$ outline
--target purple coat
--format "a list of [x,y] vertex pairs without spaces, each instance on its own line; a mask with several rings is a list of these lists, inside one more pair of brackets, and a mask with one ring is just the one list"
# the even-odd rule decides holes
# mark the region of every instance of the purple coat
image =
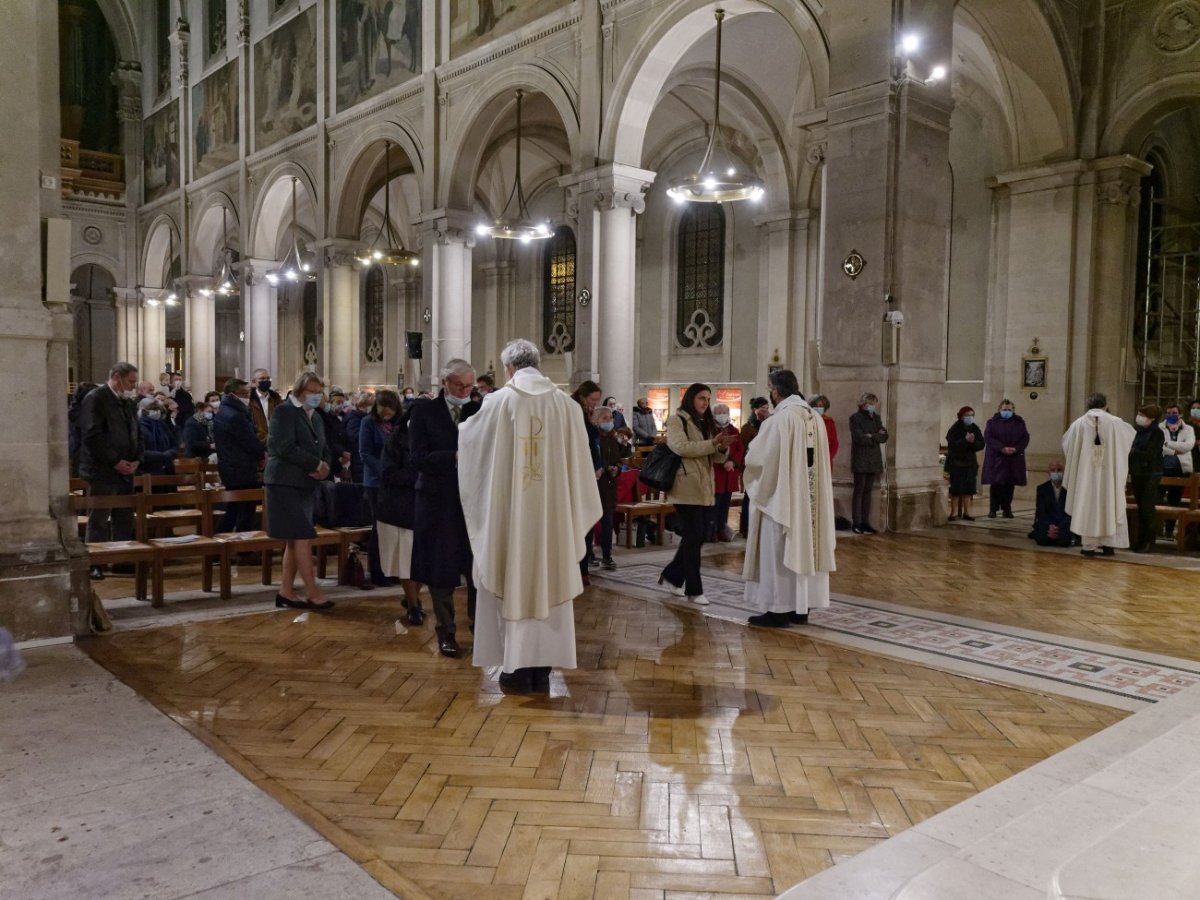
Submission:
[[[1030,437],[1024,421],[1018,414],[1005,421],[998,412],[987,422],[984,436],[985,452],[982,474],[982,483],[989,484],[1022,486],[1027,483],[1025,453]],[[1000,453],[1003,447],[1014,447],[1017,452],[1011,456]]]

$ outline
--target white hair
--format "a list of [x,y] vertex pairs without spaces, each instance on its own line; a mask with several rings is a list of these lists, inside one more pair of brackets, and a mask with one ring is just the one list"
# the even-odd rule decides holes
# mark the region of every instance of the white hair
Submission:
[[503,348],[500,357],[502,365],[517,370],[524,368],[540,368],[540,354],[536,346],[528,340],[519,338],[511,341]]
[[474,376],[475,370],[471,363],[461,358],[454,358],[449,360],[442,366],[439,376],[440,380],[444,381],[452,376],[469,373]]
[[717,403],[712,408],[714,415],[719,410],[723,410],[728,413],[730,410],[728,405],[724,403]]

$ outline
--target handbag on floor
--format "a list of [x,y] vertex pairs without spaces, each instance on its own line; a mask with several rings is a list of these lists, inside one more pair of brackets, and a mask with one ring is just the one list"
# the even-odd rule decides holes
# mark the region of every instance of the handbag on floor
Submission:
[[669,491],[673,486],[682,458],[676,454],[664,442],[657,445],[644,461],[638,475],[640,481],[652,489],[660,491]]
[[357,551],[350,551],[339,575],[338,585],[362,588],[366,580],[363,566]]

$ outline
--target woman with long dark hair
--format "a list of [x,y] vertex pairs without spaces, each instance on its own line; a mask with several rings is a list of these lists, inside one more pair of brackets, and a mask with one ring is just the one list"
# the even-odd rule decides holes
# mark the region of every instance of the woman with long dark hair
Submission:
[[369,577],[373,585],[381,587],[388,586],[393,582],[381,569],[378,528],[378,493],[381,482],[381,458],[391,434],[394,420],[401,415],[402,403],[398,394],[390,390],[380,390],[369,413],[363,420],[359,430],[358,452],[363,464],[363,480],[365,496],[371,513],[372,529],[368,544]]
[[707,605],[700,574],[701,548],[704,541],[706,511],[715,504],[713,465],[723,461],[725,451],[738,437],[720,432],[710,408],[712,391],[706,384],[694,383],[685,392],[680,407],[666,422],[666,442],[670,450],[682,458],[674,483],[667,492],[668,500],[674,505],[681,527],[681,542],[674,558],[663,571],[658,582],[667,582],[676,596],[685,596],[698,605]]
[[[571,395],[581,408],[594,470],[598,482],[603,472],[600,448],[600,433],[593,421],[593,415],[601,397],[601,387],[592,381],[588,379],[579,385]],[[600,565],[600,561],[593,558],[594,528],[585,535],[586,556],[580,563],[581,573],[585,587],[590,583],[589,568]]]

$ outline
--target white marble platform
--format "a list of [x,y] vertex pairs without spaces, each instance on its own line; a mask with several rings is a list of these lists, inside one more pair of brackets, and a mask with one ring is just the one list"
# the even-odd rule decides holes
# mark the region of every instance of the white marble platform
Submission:
[[71,645],[25,650],[26,671],[11,684],[0,683],[0,897],[27,900],[230,898],[262,900],[382,900],[394,897],[353,861],[234,770],[218,756]]

